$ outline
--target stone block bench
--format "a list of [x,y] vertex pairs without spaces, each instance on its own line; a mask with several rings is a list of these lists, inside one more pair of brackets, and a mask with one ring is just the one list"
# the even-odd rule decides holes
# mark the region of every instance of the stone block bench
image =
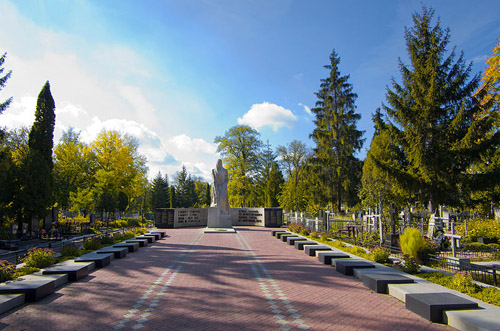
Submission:
[[74,262],[73,260],[69,260],[54,265],[42,270],[42,274],[45,275],[60,274],[64,274],[68,275],[68,281],[75,281],[88,275],[89,273],[89,266],[94,265],[94,262]]
[[315,257],[317,252],[322,251],[331,251],[332,249],[332,247],[327,245],[306,245],[304,249],[305,254],[309,256],[313,256]]
[[0,284],[0,294],[25,294],[25,302],[34,302],[39,300],[43,298],[48,295],[52,294],[55,290],[55,280],[51,278],[42,276],[34,275],[26,275],[15,280],[8,282],[4,284]]
[[275,236],[276,236],[277,239],[281,239],[282,234],[283,235],[292,234],[294,233],[288,232],[277,232]]
[[148,244],[148,238],[142,239],[132,238],[134,239],[129,239],[124,241],[124,242],[131,243],[138,243],[139,245],[139,247],[146,247]]
[[276,236],[277,233],[286,232],[288,231],[285,230],[273,230],[271,231],[272,235],[272,236]]
[[154,236],[148,236],[142,235],[144,236],[140,236],[133,238],[136,239],[147,239],[148,241],[148,243],[152,243],[156,241],[156,237]]
[[110,261],[114,259],[114,254],[112,253],[97,253],[93,252],[81,256],[74,259],[75,262],[94,262],[96,268],[102,268],[110,264],[112,262]]
[[443,323],[443,312],[449,310],[457,310],[478,309],[478,304],[472,301],[448,292],[444,292],[440,293],[421,293],[407,294],[406,297],[405,308],[428,320],[435,323]]
[[314,241],[308,240],[304,241],[295,241],[294,246],[297,250],[304,250],[304,246],[307,245],[318,245],[318,243]]
[[298,237],[300,236],[296,234],[283,234],[280,236],[280,240],[284,242],[287,242],[287,238],[293,237],[291,238]]
[[140,245],[138,242],[130,243],[125,242],[122,242],[112,245],[113,247],[126,248],[128,249],[128,252],[134,252],[138,251]]
[[294,246],[292,245],[294,245],[296,241],[306,241],[310,239],[308,238],[299,236],[297,237],[287,237],[287,241],[286,239],[287,244]]
[[19,294],[0,294],[0,314],[4,314],[3,313],[15,308],[25,303],[25,296],[24,292]]
[[365,260],[359,259],[332,259],[332,265],[335,264],[335,267],[336,271],[341,273],[345,275],[348,275],[353,276],[353,269],[358,268],[375,268],[375,265]]
[[337,259],[350,258],[350,255],[332,250],[333,251],[319,251],[317,252],[317,256],[318,260],[324,264],[331,265],[332,263],[332,259]]
[[359,269],[354,271],[355,276],[363,282],[364,286],[368,288],[377,293],[381,293],[388,294],[388,284],[407,284],[414,283],[414,279],[410,278],[398,273],[392,273],[384,272],[386,273],[378,272],[370,273],[358,272],[362,270]]
[[158,241],[162,239],[161,234],[157,233],[146,233],[142,235],[147,237],[152,236],[155,238],[155,241]]
[[153,230],[155,231],[150,231],[150,233],[155,234],[160,234],[161,239],[162,238],[165,238],[166,237],[166,233],[165,231],[157,230]]
[[128,252],[128,248],[126,247],[118,247],[109,246],[105,247],[96,251],[95,252],[95,253],[100,254],[107,254],[112,253],[116,259],[120,259],[125,257],[126,256]]

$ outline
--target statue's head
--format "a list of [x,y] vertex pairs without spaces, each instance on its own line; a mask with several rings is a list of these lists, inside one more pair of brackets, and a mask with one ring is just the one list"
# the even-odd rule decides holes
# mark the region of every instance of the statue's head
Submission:
[[217,161],[216,167],[217,169],[221,169],[222,167],[222,161],[223,160],[219,159]]

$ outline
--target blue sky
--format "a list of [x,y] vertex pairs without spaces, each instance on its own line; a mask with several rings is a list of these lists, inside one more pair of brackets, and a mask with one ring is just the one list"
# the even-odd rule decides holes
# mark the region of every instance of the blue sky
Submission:
[[[333,48],[341,58],[340,72],[351,75],[350,80],[357,95],[357,110],[362,116],[358,127],[365,132],[366,144],[358,156],[364,158],[373,133],[371,114],[385,101],[385,90],[392,77],[399,81],[398,57],[407,63],[403,28],[412,26],[412,13],[421,9],[421,1],[236,1],[232,0],[120,1],[10,1],[0,0],[0,11],[3,23],[0,32],[0,53],[8,52],[4,67],[14,72],[0,96],[1,101],[12,95],[15,102],[0,117],[0,125],[10,127],[31,126],[37,95],[46,80],[50,81],[56,105],[56,140],[70,125],[80,130],[84,140],[91,141],[104,127],[135,135],[141,142],[141,152],[147,157],[151,177],[159,171],[172,175],[184,164],[191,173],[208,179],[218,157],[213,139],[238,123],[251,125],[261,133],[261,138],[276,147],[297,139],[314,146],[308,137],[313,130],[312,117],[307,111],[314,106],[320,82],[329,73],[323,68]],[[443,27],[449,27],[451,35],[450,48],[456,46],[473,65],[474,73],[482,71],[500,34],[500,0],[440,0],[423,3],[435,9]]]

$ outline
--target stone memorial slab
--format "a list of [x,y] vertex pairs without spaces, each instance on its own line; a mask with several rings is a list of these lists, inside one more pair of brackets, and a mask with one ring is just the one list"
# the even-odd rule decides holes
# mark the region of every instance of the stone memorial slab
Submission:
[[388,294],[388,284],[405,284],[414,283],[414,280],[408,277],[404,276],[400,274],[390,273],[358,273],[359,278],[363,281],[364,286],[368,288],[377,293],[381,293]]
[[294,245],[296,241],[306,241],[310,239],[308,238],[299,236],[297,237],[287,237],[287,244],[294,246],[292,245]]
[[275,235],[279,232],[288,232],[285,230],[273,230],[271,231],[272,235],[273,236],[277,236]]
[[161,238],[165,238],[166,236],[166,232],[164,231],[158,230],[153,231],[149,232],[155,234],[157,233],[160,234]]
[[148,241],[148,243],[152,243],[156,241],[155,236],[138,236],[133,239],[147,239]]
[[118,247],[109,246],[105,247],[96,251],[95,252],[95,253],[100,254],[107,254],[112,253],[116,259],[124,258],[127,255],[128,249],[127,247]]
[[284,235],[289,234],[293,234],[290,232],[277,232],[276,234],[276,238],[279,239],[281,239],[281,236]]
[[89,271],[89,264],[94,262],[88,263],[77,263],[72,260],[68,260],[54,265],[42,270],[42,275],[61,274],[68,274],[68,281],[75,281],[88,275]]
[[280,240],[284,242],[287,242],[287,238],[294,237],[300,237],[296,234],[284,234],[280,236]]
[[139,247],[139,243],[137,242],[133,243],[122,242],[112,245],[114,247],[124,247],[128,248],[128,252],[134,252],[138,251]]
[[316,256],[316,253],[320,251],[330,251],[333,249],[329,246],[325,245],[306,245],[304,249],[306,255],[311,256]]
[[443,311],[452,310],[460,310],[477,309],[478,305],[477,303],[451,293],[443,292],[445,293],[429,293],[407,294],[406,297],[405,308],[428,320],[435,323],[442,323]]
[[294,243],[294,247],[298,250],[304,250],[304,246],[307,245],[318,245],[318,243],[314,241],[308,240],[306,241],[297,241]]
[[75,262],[94,262],[96,268],[102,268],[110,264],[112,259],[114,259],[114,254],[112,253],[105,253],[101,254],[101,253],[98,254],[94,252],[93,252],[81,256],[74,259]]
[[332,259],[350,258],[350,255],[344,253],[332,251],[318,251],[317,254],[318,260],[324,264],[331,265],[332,263]]
[[332,260],[332,265],[335,264],[335,269],[342,274],[352,276],[353,274],[353,269],[356,268],[375,268],[375,265],[364,260],[352,259],[336,259]]
[[40,276],[27,275],[19,278],[16,280],[11,281],[4,284],[0,284],[0,294],[16,294],[25,293],[25,302],[34,302],[39,300],[55,291],[55,281],[52,279],[46,277]]
[[162,236],[161,238],[161,234],[157,233],[145,233],[147,234],[143,234],[143,236],[154,236],[155,240],[156,241],[157,241],[161,240]]
[[26,294],[23,293],[19,294],[1,294],[0,297],[0,314],[2,314],[23,304],[24,304],[25,300],[25,295]]
[[134,239],[129,239],[124,241],[124,242],[131,243],[138,243],[139,245],[139,247],[146,247],[148,244],[148,239],[142,239],[132,238]]

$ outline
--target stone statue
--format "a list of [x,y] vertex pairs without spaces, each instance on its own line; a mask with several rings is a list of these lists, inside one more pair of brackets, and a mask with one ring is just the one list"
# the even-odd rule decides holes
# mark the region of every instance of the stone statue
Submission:
[[224,168],[222,164],[222,160],[218,159],[215,169],[212,169],[213,183],[211,193],[211,207],[218,207],[221,213],[228,215],[229,213],[229,209],[228,194],[227,185],[229,180],[228,173],[227,169]]

